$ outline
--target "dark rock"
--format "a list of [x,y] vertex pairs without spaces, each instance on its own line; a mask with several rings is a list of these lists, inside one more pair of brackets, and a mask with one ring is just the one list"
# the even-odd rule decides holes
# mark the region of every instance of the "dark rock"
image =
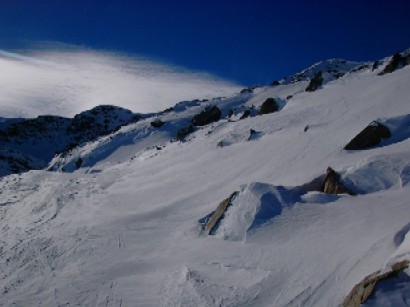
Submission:
[[389,62],[385,67],[381,73],[381,75],[394,72],[401,64],[404,64],[404,59],[401,55],[400,53],[395,53],[397,54],[394,54]]
[[365,277],[362,281],[355,285],[351,291],[345,299],[342,304],[343,307],[358,307],[366,301],[370,297],[379,281],[389,279],[393,277],[403,270],[409,267],[409,260],[403,260],[392,265],[391,270],[387,272],[382,274],[379,272],[374,273]]
[[217,225],[219,221],[223,218],[224,214],[230,205],[232,205],[232,202],[234,199],[238,194],[238,192],[234,192],[226,199],[221,202],[213,213],[209,220],[208,220],[206,224],[205,229],[206,234],[210,235],[214,229]]
[[307,132],[309,129],[310,128],[309,125],[306,125],[304,128],[304,132]]
[[157,119],[153,121],[150,124],[151,126],[155,128],[159,128],[163,126],[164,125],[164,121],[163,123],[160,119]]
[[228,113],[227,117],[230,118],[233,116],[234,112],[231,108],[228,112]]
[[216,106],[210,106],[212,107],[207,107],[202,111],[198,114],[193,117],[191,123],[195,126],[203,126],[209,124],[209,123],[219,121],[221,118],[221,113],[220,109]]
[[286,97],[286,100],[288,100],[294,97],[292,96],[294,95],[290,95]]
[[247,140],[249,141],[253,139],[251,138],[258,135],[258,132],[253,129],[250,129],[249,134],[249,136]]
[[251,114],[250,110],[245,110],[241,117],[240,116],[240,120],[244,119],[250,116]]
[[267,114],[275,112],[279,109],[277,104],[274,98],[269,98],[265,100],[265,101],[261,106],[259,113],[259,115]]
[[322,85],[323,81],[322,72],[320,71],[316,73],[312,79],[311,79],[309,84],[305,90],[305,91],[310,92],[312,92],[316,90]]
[[251,88],[245,88],[241,90],[240,93],[242,94],[253,93],[253,89]]
[[272,86],[276,86],[280,85],[280,82],[275,80],[275,82],[274,80],[271,84]]
[[195,129],[193,125],[189,125],[188,127],[185,127],[178,130],[176,137],[177,140],[181,141],[185,139],[188,135],[195,131]]
[[376,70],[379,66],[380,64],[381,63],[377,60],[373,63],[372,67],[372,71]]
[[253,85],[251,86],[250,86],[247,88],[242,89],[240,92],[242,94],[248,94],[253,93],[255,89],[259,87],[258,85]]
[[83,162],[83,160],[80,156],[76,161],[75,163],[77,168],[80,168]]
[[379,144],[383,139],[391,137],[391,133],[389,129],[384,125],[376,121],[371,123],[363,130],[350,141],[344,148],[346,150],[357,150],[366,149],[370,148]]
[[169,113],[173,111],[174,109],[175,108],[171,107],[166,109],[161,113]]
[[328,167],[324,181],[321,188],[321,191],[328,194],[346,194],[355,195],[351,191],[344,186],[340,179],[340,175],[330,167]]
[[404,59],[404,65],[407,66],[405,65],[410,65],[410,54],[408,54]]
[[351,70],[352,73],[358,72],[362,70],[370,68],[369,67],[369,66],[365,64],[361,64],[363,65],[360,65],[356,67]]

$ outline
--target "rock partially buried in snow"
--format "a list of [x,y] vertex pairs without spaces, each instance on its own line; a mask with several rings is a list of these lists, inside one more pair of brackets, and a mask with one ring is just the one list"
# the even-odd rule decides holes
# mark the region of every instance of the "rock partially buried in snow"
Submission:
[[221,202],[206,224],[205,229],[206,233],[214,235],[218,238],[226,240],[237,241],[245,240],[249,232],[257,229],[269,222],[276,217],[281,215],[284,208],[293,206],[296,202],[300,202],[301,196],[306,190],[298,188],[289,188],[281,186],[275,186],[268,184],[255,182],[248,185],[242,186],[239,192],[235,192],[228,198]]
[[310,82],[305,91],[310,92],[312,92],[318,89],[323,84],[323,80],[324,80],[322,75],[322,71],[318,71],[310,81]]
[[220,203],[206,224],[205,230],[206,234],[210,235],[220,220],[222,219],[225,212],[230,205],[232,205],[232,201],[238,194],[238,192],[234,192],[227,198]]
[[404,56],[401,55],[403,54],[397,53],[393,55],[390,61],[379,75],[381,75],[394,72],[394,71],[403,67],[409,64],[410,60],[410,55]]
[[329,166],[326,172],[326,176],[322,186],[321,191],[328,194],[346,194],[355,195],[351,191],[344,186],[340,179],[340,175],[330,167]]
[[157,119],[153,121],[150,124],[151,126],[155,128],[159,128],[163,126],[164,124],[164,122],[159,119]]
[[409,260],[404,260],[393,264],[388,272],[384,273],[377,272],[367,276],[359,283],[355,285],[343,302],[342,307],[358,307],[368,299],[379,281],[388,279],[393,277],[401,271],[409,267]]
[[208,107],[192,118],[192,124],[195,126],[204,126],[212,122],[219,121],[221,118],[221,113],[220,109],[216,106],[211,106],[213,107]]
[[344,148],[346,150],[355,150],[368,149],[379,144],[382,140],[391,137],[391,133],[388,127],[376,121],[371,123],[363,130],[350,141]]
[[277,103],[274,98],[269,98],[265,100],[265,101],[261,106],[259,113],[259,115],[267,114],[272,113],[278,111],[279,108]]
[[195,129],[193,125],[189,125],[189,126],[179,129],[176,136],[176,139],[180,141],[183,141],[187,136],[195,131]]

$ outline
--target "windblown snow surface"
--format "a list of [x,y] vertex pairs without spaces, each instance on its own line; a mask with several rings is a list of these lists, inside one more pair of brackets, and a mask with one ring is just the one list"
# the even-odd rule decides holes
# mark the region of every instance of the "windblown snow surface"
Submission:
[[[371,273],[388,268],[397,260],[410,259],[410,151],[409,128],[410,66],[379,77],[381,66],[377,69],[365,68],[331,81],[313,93],[304,92],[308,81],[256,88],[253,93],[238,94],[228,98],[180,103],[170,112],[162,113],[122,128],[115,133],[75,149],[65,156],[56,156],[47,170],[7,176],[0,179],[0,306],[338,306],[356,283]],[[378,119],[391,128],[394,137],[371,150],[345,151],[342,147],[371,122]],[[370,306],[408,306],[410,302],[410,282],[405,278],[393,286],[377,287]],[[221,107],[223,119],[198,129],[183,142],[172,141],[178,129],[188,125],[191,118],[209,104]],[[341,174],[344,181],[358,195],[328,195],[314,190],[316,179],[322,177],[329,165]],[[234,191],[239,191],[213,235],[208,236],[201,232],[199,220],[211,212]],[[269,97],[275,97],[282,104],[279,112],[238,120],[246,107],[258,107]],[[166,123],[160,128],[152,128],[149,123],[157,118]],[[80,156],[83,161],[82,168],[76,169],[75,162]],[[235,113],[229,121],[226,117],[230,108]]]

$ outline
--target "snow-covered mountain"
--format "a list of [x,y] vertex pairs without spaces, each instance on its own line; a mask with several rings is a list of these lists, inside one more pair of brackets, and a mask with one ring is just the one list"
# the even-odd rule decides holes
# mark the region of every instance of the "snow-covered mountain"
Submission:
[[[410,56],[407,52],[375,62],[359,63],[337,60],[325,61],[269,86],[252,87],[230,97],[182,102],[163,112],[139,116],[117,107],[98,107],[69,119],[60,117],[43,116],[36,119],[2,119],[0,126],[1,153],[4,175],[0,180],[0,216],[2,235],[0,239],[0,306],[302,306],[358,306],[368,293],[372,295],[364,302],[364,306],[408,306],[410,299],[410,271],[403,260],[410,260],[410,243],[407,235],[410,229],[410,87]],[[47,164],[47,169],[16,174],[22,170],[41,168]]]
[[69,150],[86,142],[94,140],[99,137],[113,132],[117,130],[122,126],[139,120],[141,116],[123,108],[111,106],[98,106],[88,111],[82,112],[71,119],[58,116],[40,116],[34,119],[4,119],[0,124],[0,176],[27,171],[31,169],[41,169],[45,168],[52,158],[58,153],[62,155]]

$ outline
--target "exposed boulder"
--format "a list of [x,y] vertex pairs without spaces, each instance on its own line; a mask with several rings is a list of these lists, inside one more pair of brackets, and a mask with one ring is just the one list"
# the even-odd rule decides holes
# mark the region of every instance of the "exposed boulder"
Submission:
[[187,136],[195,131],[195,129],[193,125],[189,125],[189,126],[179,129],[176,136],[176,139],[180,141],[183,141]]
[[254,86],[251,86],[247,88],[242,89],[240,92],[242,94],[248,94],[253,93],[256,88],[259,86],[255,85],[252,85]]
[[228,112],[227,117],[230,118],[234,115],[234,112],[231,108]]
[[321,188],[321,191],[328,194],[346,194],[355,195],[351,191],[344,186],[340,179],[340,175],[330,167],[328,167],[324,181]]
[[76,161],[75,163],[78,170],[79,167],[80,168],[83,162],[83,160],[80,156]]
[[259,115],[267,114],[272,113],[278,111],[279,108],[277,103],[274,98],[269,98],[265,100],[265,101],[261,106],[259,113]]
[[312,92],[316,90],[321,86],[322,86],[323,82],[322,71],[318,71],[317,74],[316,72],[313,78],[312,77],[309,84],[305,90],[305,91],[310,92]]
[[405,64],[405,60],[400,53],[395,53],[397,54],[394,54],[389,62],[385,67],[381,73],[381,75],[388,73],[392,73],[393,72],[401,66],[404,66]]
[[151,126],[155,128],[159,128],[163,126],[164,125],[164,121],[163,123],[160,119],[157,119],[153,121],[150,124]]
[[249,136],[247,140],[249,141],[253,139],[254,137],[258,135],[258,132],[253,129],[250,129],[249,134]]
[[409,260],[403,260],[403,261],[395,263],[388,272],[382,274],[379,272],[374,273],[365,277],[362,281],[355,285],[343,302],[342,307],[358,307],[366,301],[370,296],[373,293],[374,289],[379,281],[389,279],[393,277],[403,270],[409,267]]
[[223,218],[224,214],[230,205],[232,205],[232,202],[238,194],[240,192],[234,192],[227,198],[220,203],[209,219],[206,223],[205,227],[205,231],[207,235],[210,235],[214,229],[217,225],[219,221]]
[[245,88],[241,90],[240,93],[240,94],[244,94],[253,93],[253,89],[251,88]]
[[377,145],[384,139],[391,137],[391,133],[389,129],[384,125],[376,121],[371,123],[363,130],[350,141],[344,148],[346,150],[356,150],[367,149]]
[[221,113],[220,109],[216,106],[208,106],[202,111],[198,114],[193,117],[191,123],[195,126],[203,126],[209,124],[209,123],[219,121],[221,118]]
[[246,118],[250,116],[251,115],[251,111],[249,110],[245,110],[241,117],[239,119],[241,120]]
[[280,85],[280,82],[276,80],[272,82],[271,85],[272,86],[276,86]]

